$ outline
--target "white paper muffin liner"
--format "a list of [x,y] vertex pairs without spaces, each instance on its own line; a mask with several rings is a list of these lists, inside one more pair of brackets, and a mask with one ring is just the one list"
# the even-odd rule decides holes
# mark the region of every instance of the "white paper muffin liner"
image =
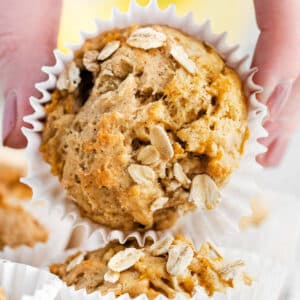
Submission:
[[[205,291],[201,286],[197,286],[192,299],[207,300],[211,299],[220,300],[255,300],[278,299],[284,280],[283,266],[276,261],[268,258],[251,253],[232,248],[219,248],[220,251],[225,259],[229,261],[231,260],[242,259],[245,263],[245,272],[250,275],[253,280],[252,285],[248,286],[241,282],[237,282],[233,289],[230,288],[226,289],[226,293],[215,293],[213,297],[208,297]],[[64,282],[63,285],[55,300],[80,300],[84,299],[89,300],[112,300],[116,299],[129,300],[133,299],[127,294],[122,295],[118,297],[113,293],[103,295],[98,291],[88,294],[85,289],[75,290],[74,286],[68,287]],[[136,300],[144,300],[149,299],[144,294],[134,298]],[[183,294],[178,293],[175,299],[187,299]],[[155,299],[160,300],[165,300],[168,298],[163,295],[160,295]],[[70,254],[70,252],[62,256],[60,261],[64,261],[66,257]]]
[[40,269],[34,268],[30,266],[22,264],[19,264],[0,259],[0,287],[4,290],[5,294],[9,300],[54,300],[62,285],[61,281],[57,279],[57,277],[50,273]]
[[[256,191],[253,182],[253,175],[261,169],[254,159],[257,155],[264,152],[265,148],[258,143],[258,139],[267,135],[262,126],[262,122],[267,112],[267,108],[257,100],[256,95],[262,89],[252,81],[257,69],[249,69],[247,62],[248,56],[241,56],[237,45],[230,48],[225,41],[226,33],[216,35],[212,33],[209,21],[201,25],[194,24],[192,12],[183,17],[176,16],[175,5],[163,10],[158,7],[156,0],[152,0],[147,7],[142,7],[132,0],[128,13],[122,13],[117,10],[113,10],[113,17],[107,21],[96,19],[96,30],[93,34],[81,33],[81,42],[77,45],[69,45],[70,54],[66,55],[57,50],[53,51],[57,62],[54,66],[41,68],[50,77],[46,81],[36,84],[36,88],[40,91],[43,96],[39,99],[31,97],[30,102],[35,112],[23,119],[32,125],[32,129],[22,128],[28,142],[26,153],[29,163],[29,169],[27,177],[22,181],[33,188],[33,199],[43,198],[51,203],[53,207],[59,206],[67,216],[71,216],[74,225],[83,224],[87,228],[88,234],[98,235],[100,240],[105,239],[110,235],[122,235],[125,239],[127,234],[117,230],[112,230],[106,227],[94,224],[87,219],[80,216],[79,209],[70,201],[66,201],[66,193],[56,177],[50,173],[50,167],[42,158],[39,148],[43,126],[41,119],[45,117],[44,104],[50,101],[50,91],[55,88],[58,74],[63,70],[65,65],[73,59],[74,51],[80,48],[86,39],[93,37],[104,31],[110,30],[117,27],[121,28],[134,24],[156,24],[167,25],[178,28],[191,35],[212,45],[223,57],[228,65],[237,71],[243,81],[246,94],[249,100],[249,121],[250,139],[247,143],[245,152],[240,165],[240,169],[233,174],[230,181],[222,191],[222,204],[215,210],[201,213],[205,224],[216,237],[232,230],[237,231],[240,216],[247,214],[249,208],[248,201]],[[144,234],[133,232],[134,235],[142,239]]]
[[72,223],[70,219],[64,216],[63,212],[57,207],[49,207],[48,203],[41,201],[40,202],[28,203],[23,203],[23,208],[29,212],[33,216],[42,224],[43,224],[48,232],[48,241],[44,243],[40,242],[36,243],[32,248],[24,245],[14,248],[6,246],[0,252],[0,259],[4,259],[37,267],[47,266],[52,260],[55,257],[60,253],[66,250],[66,248],[69,242],[72,230]]
[[[242,251],[246,251],[270,258],[285,266],[285,273],[289,272],[295,265],[295,259],[300,236],[300,221],[299,217],[300,205],[300,200],[295,196],[268,190],[263,190],[255,198],[261,200],[267,211],[266,218],[258,227],[252,226],[237,233],[233,233],[218,237],[218,241],[214,241],[216,245],[228,248],[238,248]],[[203,243],[202,222],[197,214],[189,216],[185,219],[181,221],[177,227],[178,231],[184,235],[188,235],[195,245],[198,246]],[[208,235],[207,239],[211,239]]]

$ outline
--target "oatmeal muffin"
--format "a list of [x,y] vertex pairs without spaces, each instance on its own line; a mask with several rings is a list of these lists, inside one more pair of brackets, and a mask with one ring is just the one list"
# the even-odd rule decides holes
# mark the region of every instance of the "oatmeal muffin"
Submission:
[[0,251],[6,246],[12,247],[14,248],[19,246],[24,245],[32,247],[38,242],[46,242],[48,238],[48,234],[45,228],[27,212],[19,205],[15,205],[10,204],[7,200],[7,193],[5,189],[0,184]]
[[26,175],[27,166],[25,156],[23,151],[0,146],[0,185],[4,185],[7,189],[10,195],[11,196],[17,198],[18,200],[29,199],[32,197],[31,189],[26,185],[20,182],[20,179]]
[[5,296],[4,291],[1,287],[0,290],[0,300],[7,300],[7,298]]
[[[99,291],[104,295],[113,291],[118,296],[128,293],[133,298],[145,293],[150,299],[154,299],[161,293],[170,299],[174,298],[177,293],[182,293],[189,298],[195,293],[195,286],[201,285],[210,297],[215,292],[225,292],[226,288],[234,286],[234,276],[245,265],[240,260],[228,263],[224,261],[219,252],[208,243],[203,244],[200,250],[196,251],[191,242],[180,236],[173,237],[168,236],[153,244],[150,243],[143,248],[139,247],[135,241],[129,241],[123,245],[115,241],[110,243],[104,248],[89,252],[81,252],[69,257],[64,264],[54,264],[50,266],[50,271],[58,276],[69,285],[74,285],[76,289],[86,288],[87,292]],[[245,273],[239,272],[245,279],[250,280]]]
[[246,100],[241,81],[236,73],[226,65],[224,61],[213,48],[175,29],[165,26],[152,25],[145,27],[134,26],[124,29],[115,29],[88,40],[75,54],[75,58],[59,76],[56,89],[52,92],[51,101],[45,106],[46,116],[40,149],[45,159],[51,166],[53,174],[57,175],[71,198],[80,208],[83,214],[98,223],[124,230],[164,229],[170,227],[180,215],[196,208],[211,209],[219,202],[219,188],[227,181],[229,176],[238,166],[248,136]]
[[6,296],[5,295],[4,291],[1,287],[0,290],[0,300],[7,300]]

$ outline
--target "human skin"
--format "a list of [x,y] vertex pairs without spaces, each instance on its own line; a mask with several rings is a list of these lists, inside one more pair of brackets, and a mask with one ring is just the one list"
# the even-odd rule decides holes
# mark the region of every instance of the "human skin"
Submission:
[[[0,82],[3,87],[5,102],[3,125],[3,144],[15,148],[23,148],[26,144],[26,140],[21,131],[21,127],[26,125],[23,120],[23,116],[29,114],[32,110],[28,100],[30,96],[39,96],[39,92],[33,87],[35,83],[45,80],[45,75],[39,70],[42,65],[50,65],[54,63],[52,52],[56,44],[62,0],[28,0],[24,1],[14,0],[0,0]],[[291,135],[295,129],[300,118],[300,17],[299,19],[300,0],[254,0],[257,22],[261,32],[257,44],[252,65],[259,68],[259,72],[255,76],[255,82],[264,87],[264,92],[259,95],[259,99],[269,107],[269,113],[264,125],[269,133],[268,137],[260,141],[269,148],[266,153],[258,157],[258,161],[265,166],[276,166],[282,158]]]

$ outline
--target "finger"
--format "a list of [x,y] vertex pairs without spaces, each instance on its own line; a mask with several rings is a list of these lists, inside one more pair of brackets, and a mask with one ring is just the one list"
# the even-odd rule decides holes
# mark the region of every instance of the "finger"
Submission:
[[[255,6],[257,21],[259,27],[261,31],[255,52],[253,62],[253,66],[259,67],[259,71],[255,77],[255,81],[264,87],[264,91],[260,96],[261,101],[267,103],[270,97],[274,92],[275,89],[283,90],[283,94],[289,94],[294,80],[298,77],[300,68],[300,53],[299,49],[300,41],[300,19],[298,14],[300,10],[300,1],[296,0],[285,0],[281,1],[267,0],[255,0]],[[281,102],[282,100],[280,96],[273,98],[273,102]]]
[[26,125],[23,121],[23,116],[32,112],[29,102],[29,96],[40,96],[34,87],[35,83],[45,80],[45,75],[40,71],[42,65],[50,65],[54,63],[54,59],[52,52],[56,45],[61,5],[61,0],[29,0],[25,1],[13,0],[0,0],[0,81],[3,87],[4,93],[5,103],[3,123],[3,144],[11,147],[20,148],[26,146],[26,141],[21,131],[21,127]]
[[268,151],[264,154],[259,156],[258,160],[262,165],[267,166],[275,166],[279,164],[285,152],[288,145],[288,141],[296,128],[299,127],[300,113],[299,107],[300,103],[300,75],[292,88],[291,94],[288,100],[288,104],[285,106],[281,112],[279,112],[275,119],[266,121],[264,125],[268,132],[269,132],[269,136],[266,138],[261,140],[262,143],[268,147]]

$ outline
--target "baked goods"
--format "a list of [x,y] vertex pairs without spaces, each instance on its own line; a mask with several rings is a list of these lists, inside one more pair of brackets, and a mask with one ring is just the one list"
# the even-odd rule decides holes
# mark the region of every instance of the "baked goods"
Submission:
[[126,230],[164,229],[170,227],[180,215],[196,208],[213,209],[219,202],[219,189],[238,166],[248,136],[247,121],[247,105],[241,82],[238,76],[211,47],[170,27],[154,25],[145,27],[133,26],[129,28],[107,32],[87,41],[75,55],[75,59],[67,66],[58,79],[56,88],[52,94],[52,101],[45,106],[46,118],[42,138],[41,150],[45,159],[51,166],[53,174],[58,175],[62,183],[83,214],[96,222],[115,228]]
[[269,210],[264,203],[262,199],[257,198],[253,198],[251,201],[251,208],[252,212],[250,216],[245,216],[241,217],[240,226],[240,228],[245,230],[246,229],[250,227],[258,227],[262,225],[266,220],[269,216],[270,211]]
[[4,246],[8,246],[14,248],[22,245],[26,245],[32,247],[38,242],[46,242],[48,238],[48,234],[45,228],[27,212],[19,205],[13,205],[9,203],[6,198],[6,190],[2,189],[0,184],[0,250],[2,250]]
[[0,300],[8,300],[5,295],[4,292],[4,290],[0,288]]
[[8,192],[10,196],[17,198],[19,200],[26,200],[31,199],[32,195],[31,189],[26,185],[20,182],[20,179],[26,175],[26,169],[27,169],[25,156],[23,151],[9,148],[5,147],[0,147],[0,185],[4,185]]
[[[168,236],[153,244],[149,243],[145,248],[139,247],[136,242],[130,241],[123,245],[115,241],[111,242],[104,248],[89,252],[81,252],[69,257],[64,264],[54,264],[50,266],[50,271],[58,276],[69,285],[75,285],[76,290],[84,288],[89,292],[99,291],[104,295],[112,291],[117,296],[127,293],[133,298],[141,294],[145,294],[151,299],[155,299],[159,294],[163,294],[172,300],[178,291],[188,297],[193,295],[195,287],[199,285],[203,287],[209,296],[213,295],[215,291],[223,292],[230,287],[234,287],[234,276],[243,266],[243,261],[225,262],[219,252],[208,243],[203,244],[200,250],[196,251],[191,242],[181,236],[172,237]],[[247,276],[241,272],[240,275]]]

